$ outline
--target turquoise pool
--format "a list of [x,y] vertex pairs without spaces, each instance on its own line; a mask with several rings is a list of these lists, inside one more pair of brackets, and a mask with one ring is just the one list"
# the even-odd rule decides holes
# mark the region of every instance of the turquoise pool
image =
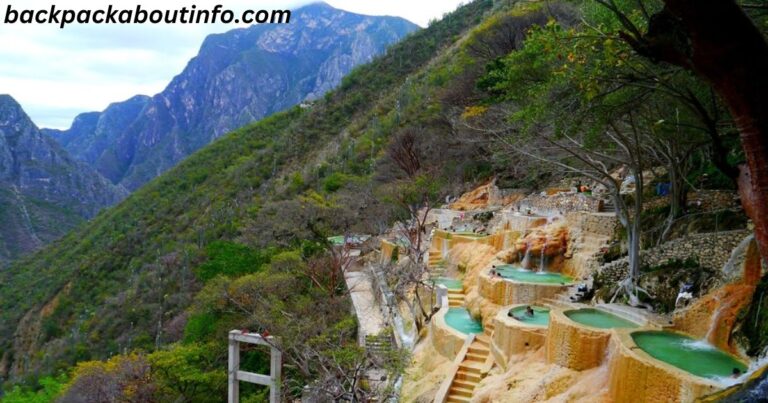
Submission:
[[474,334],[483,333],[483,328],[481,323],[472,317],[466,308],[449,308],[449,309],[445,316],[445,320],[448,325],[458,331],[467,334],[476,333]]
[[434,280],[437,285],[442,285],[449,289],[454,290],[463,290],[463,285],[461,280],[454,279],[445,277],[439,277]]
[[653,357],[697,376],[708,378],[730,377],[734,368],[738,368],[743,374],[748,367],[727,353],[705,342],[677,333],[662,331],[642,331],[633,333],[631,335],[636,344],[644,351]]
[[501,265],[496,267],[496,271],[500,274],[502,278],[508,279],[521,282],[541,284],[560,284],[564,285],[573,283],[573,279],[560,273],[548,272],[544,271],[540,272],[528,270],[514,265]]
[[586,308],[584,309],[572,310],[564,312],[565,315],[575,322],[588,326],[602,329],[621,328],[636,328],[640,326],[636,323],[635,323],[599,309]]
[[487,235],[471,232],[464,231],[461,231],[457,232],[451,232],[452,235],[465,236],[465,237],[480,238],[484,237]]
[[526,314],[526,306],[520,306],[510,310],[514,317],[521,322],[533,325],[544,326],[548,326],[549,322],[549,318],[550,310],[544,307],[532,306],[531,307],[534,313],[532,317],[527,315]]

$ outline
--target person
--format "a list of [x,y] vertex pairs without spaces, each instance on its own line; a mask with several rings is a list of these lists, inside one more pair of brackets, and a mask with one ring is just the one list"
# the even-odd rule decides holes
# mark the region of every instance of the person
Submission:
[[738,368],[733,368],[732,373],[732,378],[734,378],[735,379],[740,377],[742,373],[742,371]]
[[490,275],[492,276],[496,276],[497,273],[496,273],[495,269],[492,268],[490,271]]
[[533,317],[534,315],[534,311],[531,306],[527,306],[526,309],[526,315],[529,317]]

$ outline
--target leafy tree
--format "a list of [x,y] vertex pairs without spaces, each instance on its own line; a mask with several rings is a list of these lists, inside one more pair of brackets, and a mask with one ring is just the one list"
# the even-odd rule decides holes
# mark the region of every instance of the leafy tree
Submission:
[[[727,105],[739,130],[746,164],[740,166],[738,183],[743,207],[755,224],[755,234],[763,260],[768,259],[768,94],[765,90],[768,86],[768,43],[764,34],[736,0],[715,1],[665,0],[660,3],[653,1],[639,1],[636,8],[628,9],[613,0],[595,0],[613,13],[621,24],[618,35],[639,54],[655,62],[665,63],[692,72],[707,81]],[[643,15],[646,26],[635,22],[631,17],[632,13]],[[749,5],[764,10],[765,4]]]
[[195,271],[198,278],[204,282],[208,281],[214,277],[220,275],[234,277],[255,272],[259,270],[261,266],[269,262],[270,256],[275,252],[269,249],[262,251],[252,249],[247,246],[229,241],[215,241],[208,245],[205,252],[208,256],[208,261],[199,266]]
[[29,390],[18,385],[14,386],[11,390],[2,396],[2,401],[6,403],[47,403],[55,401],[59,396],[63,390],[67,380],[64,376],[57,377],[44,377],[39,380],[40,390]]
[[165,401],[190,402],[218,402],[225,399],[227,379],[227,374],[224,370],[226,363],[226,350],[219,345],[213,344],[201,344],[194,343],[183,345],[175,345],[169,349],[157,351],[146,357],[151,367],[152,377],[158,389],[158,394]]
[[157,393],[157,388],[152,380],[150,368],[145,356],[134,354],[116,356],[107,361],[92,361],[82,362],[77,365],[72,375],[72,379],[67,385],[63,395],[59,400],[62,403],[87,401],[92,402],[112,402],[116,401],[135,402],[161,402]]
[[[633,303],[638,303],[635,283],[641,263],[639,257],[644,180],[643,172],[658,165],[666,166],[672,185],[671,210],[661,240],[666,235],[675,219],[681,215],[684,207],[690,157],[708,142],[719,143],[728,126],[717,101],[702,83],[687,72],[659,67],[636,55],[629,46],[609,32],[622,24],[615,15],[598,8],[584,7],[583,25],[567,28],[552,19],[546,26],[532,29],[521,49],[489,64],[487,73],[478,83],[491,96],[481,115],[490,116],[489,109],[507,111],[500,116],[510,118],[477,130],[489,135],[514,153],[551,164],[550,169],[574,173],[602,184],[613,200],[620,221],[627,230],[630,267],[629,276],[622,284]],[[627,167],[636,185],[630,199],[621,194],[622,182],[617,169]],[[642,21],[642,13],[624,16],[639,25]],[[476,117],[467,114],[468,125]]]

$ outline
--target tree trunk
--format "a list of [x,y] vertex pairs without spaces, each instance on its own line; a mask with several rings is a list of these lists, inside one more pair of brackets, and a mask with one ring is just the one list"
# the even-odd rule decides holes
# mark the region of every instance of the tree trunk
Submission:
[[665,0],[665,8],[651,18],[647,34],[640,38],[623,35],[639,53],[654,60],[668,62],[692,71],[709,82],[726,104],[739,130],[742,146],[747,164],[741,167],[738,183],[743,207],[755,225],[755,236],[763,259],[768,261],[768,73],[768,44],[759,30],[734,0]]
[[642,173],[642,169],[633,172],[635,179],[634,202],[631,221],[627,229],[629,241],[628,249],[629,255],[629,275],[633,285],[636,285],[639,277],[641,262],[640,258],[641,240],[641,221],[643,198],[644,183]]
[[670,209],[665,227],[659,237],[657,244],[661,244],[667,240],[674,224],[675,220],[683,215],[687,202],[687,187],[683,173],[678,168],[677,164],[672,163],[668,166],[668,170],[670,181]]

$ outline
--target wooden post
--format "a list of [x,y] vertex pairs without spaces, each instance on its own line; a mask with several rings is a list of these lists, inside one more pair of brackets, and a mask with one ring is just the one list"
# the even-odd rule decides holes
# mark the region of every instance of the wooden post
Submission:
[[278,403],[280,399],[281,371],[282,354],[281,351],[275,348],[271,348],[270,377],[271,384],[270,387],[270,403]]
[[[282,359],[281,351],[273,346],[274,338],[270,337],[265,338],[258,334],[244,333],[238,330],[231,330],[229,334],[228,394],[228,403],[239,403],[239,382],[242,381],[267,386],[270,388],[270,403],[280,403],[280,398],[281,371]],[[240,342],[266,346],[270,347],[270,376],[244,371],[240,371]]]
[[239,381],[237,377],[237,372],[239,371],[240,361],[240,349],[239,342],[232,337],[232,333],[230,333],[229,343],[228,376],[228,403],[239,403]]

